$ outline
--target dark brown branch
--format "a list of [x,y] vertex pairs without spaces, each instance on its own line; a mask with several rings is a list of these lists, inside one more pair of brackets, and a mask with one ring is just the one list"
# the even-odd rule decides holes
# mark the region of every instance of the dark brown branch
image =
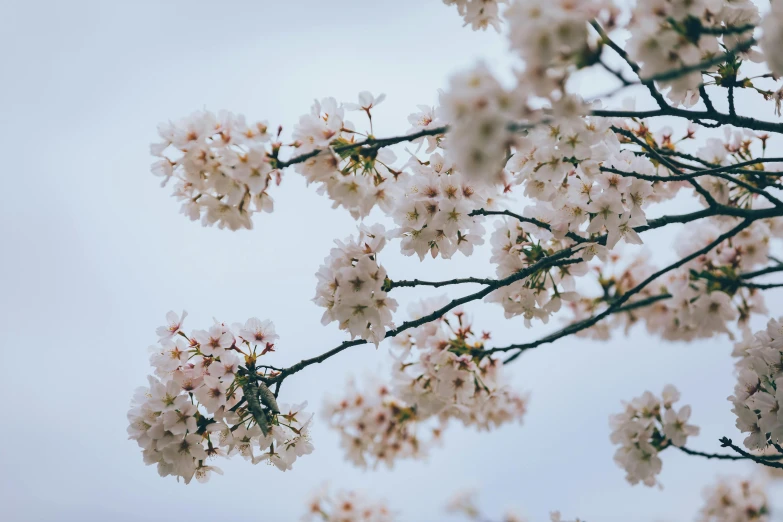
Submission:
[[720,438],[721,447],[726,447],[730,448],[737,453],[745,458],[768,467],[783,469],[783,463],[777,462],[771,462],[769,458],[753,455],[733,444],[732,440],[726,437]]
[[678,449],[685,453],[689,455],[696,456],[700,456],[708,459],[729,460],[748,460],[747,458],[739,455],[719,454],[713,454],[692,450],[685,447],[680,447],[674,446]]
[[[764,163],[783,162],[783,158],[776,157],[770,158],[760,158],[728,165],[721,165],[709,162],[695,156],[682,152],[659,148],[654,149],[660,154],[670,157],[676,157],[700,164],[702,166],[693,165],[674,160],[671,162],[679,167],[690,170],[704,170],[701,166],[707,167],[720,171],[733,174],[739,174],[751,176],[760,176],[779,177],[783,176],[783,172],[778,172],[755,170],[749,170],[741,168],[746,166],[759,165]],[[649,154],[645,151],[636,151],[636,154],[640,154],[649,157]]]
[[[741,455],[715,454],[692,450],[685,447],[676,447],[683,452],[689,455],[703,457],[708,459],[729,460],[753,460],[749,458]],[[760,456],[757,458],[764,460],[776,460],[783,459],[783,455],[779,456],[775,455],[769,456]]]
[[[657,160],[670,170],[677,173],[675,176],[689,182],[698,193],[703,196],[710,207],[718,205],[712,195],[702,187],[689,175],[684,174],[677,166],[673,165],[671,161],[660,154],[657,149],[652,147],[638,138],[630,131],[613,126],[612,128],[615,132],[624,136],[632,141],[639,146],[646,150]],[[764,190],[755,187],[749,184],[721,172],[720,169],[711,169],[711,175],[731,182],[745,189],[750,192],[761,196],[777,207],[783,207],[783,203],[779,200]],[[663,181],[667,178],[662,177]]]
[[752,31],[756,28],[756,24],[745,24],[738,26],[733,26],[701,27],[699,30],[701,34],[707,34],[720,36],[723,35],[740,34]]
[[[683,174],[681,170],[670,162],[668,159],[658,153],[655,148],[650,146],[641,140],[629,131],[613,126],[612,130],[624,136],[652,154],[658,162],[662,164],[671,171],[681,175]],[[692,185],[695,191],[701,195],[710,207],[714,207],[719,205],[713,196],[693,179],[687,179],[688,183]]]
[[[334,152],[339,153],[349,151],[355,149],[377,149],[405,142],[413,141],[419,138],[444,134],[448,131],[448,125],[431,129],[427,129],[408,135],[381,139],[375,138],[369,138],[360,142],[337,146],[330,149]],[[323,152],[327,152],[329,149],[316,149],[310,152],[296,156],[286,161],[277,160],[274,166],[279,169],[285,168],[297,164],[302,163],[317,156]]]
[[[663,300],[671,298],[671,294],[663,293],[658,295],[649,297],[618,308],[610,313],[614,314],[626,312],[645,307]],[[527,349],[534,348],[543,343],[536,342],[524,345],[520,344],[486,350],[489,352],[503,352],[515,349],[520,350],[508,358],[503,363],[511,362],[517,358]],[[783,271],[783,264],[754,272],[750,272],[738,275],[738,279],[749,279],[771,273],[779,272]],[[577,327],[579,332],[584,329],[583,325],[592,319],[591,317],[568,326],[549,335],[544,339],[554,336],[562,337],[561,333],[565,332],[568,328]],[[733,280],[732,282],[744,287],[763,289],[776,288],[781,285],[767,285],[752,283],[744,283]]]
[[[497,211],[479,209],[468,214],[471,216],[490,216],[495,215],[499,216],[502,215],[514,218],[519,221],[533,224],[545,230],[551,231],[551,226],[547,223],[541,221],[534,218],[528,218],[507,210]],[[573,232],[569,232],[565,235],[577,243],[587,242],[588,240]]]
[[743,181],[721,172],[722,169],[711,169],[698,171],[687,174],[679,174],[668,176],[650,175],[633,172],[628,172],[613,168],[607,167],[600,167],[601,172],[608,172],[617,174],[624,177],[630,177],[653,182],[663,182],[690,181],[696,178],[709,175],[715,177],[725,180],[747,190],[748,192],[762,196],[776,206],[783,207],[783,202],[773,196],[764,190],[753,186]]
[[769,274],[783,271],[783,265],[779,264],[778,265],[739,275],[738,277],[741,279],[750,279]]
[[619,118],[634,118],[641,119],[666,116],[673,116],[696,122],[710,120],[719,123],[753,130],[777,133],[783,133],[783,124],[765,121],[739,115],[735,116],[719,112],[690,110],[673,107],[645,111],[623,110],[593,110],[591,114],[598,117]]
[[515,350],[518,352],[503,362],[510,362],[517,358],[521,352],[546,344],[551,343],[559,339],[586,329],[592,327],[604,318],[612,314],[633,296],[640,292],[648,285],[663,275],[681,266],[698,257],[707,253],[727,239],[732,237],[750,225],[754,220],[747,219],[723,234],[704,247],[656,272],[621,296],[602,312],[589,318],[570,325],[552,334],[533,342],[521,344],[516,344],[501,348],[496,348],[485,351],[487,353]]
[[494,283],[498,280],[493,279],[468,277],[435,282],[423,281],[417,279],[411,280],[390,281],[388,285],[389,289],[404,287],[429,286],[437,288],[444,286],[469,283],[486,285]]
[[[631,69],[640,79],[640,83],[645,86],[660,108],[669,107],[663,96],[656,87],[653,81],[645,80],[641,78],[639,65],[634,61],[630,57],[625,50],[613,41],[597,21],[591,21],[592,27],[597,31],[603,42],[627,63]],[[624,83],[623,88],[631,84],[629,83]]]
[[[493,291],[525,278],[542,270],[583,262],[581,259],[567,259],[577,253],[573,249],[569,248],[560,251],[537,262],[529,267],[507,277],[493,282],[478,292],[453,300],[439,309],[419,319],[405,322],[397,328],[386,332],[385,338],[395,337],[406,330],[420,326],[439,318],[458,306],[483,298]],[[344,342],[332,349],[316,357],[303,360],[285,369],[278,375],[269,379],[268,384],[279,382],[311,365],[320,363],[352,346],[367,344],[368,340],[360,339]]]

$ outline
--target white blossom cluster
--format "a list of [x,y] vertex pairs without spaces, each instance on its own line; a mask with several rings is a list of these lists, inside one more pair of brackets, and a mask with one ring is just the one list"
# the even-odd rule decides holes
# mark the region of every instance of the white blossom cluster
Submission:
[[404,255],[418,255],[421,260],[427,255],[449,259],[458,251],[467,256],[473,253],[474,246],[483,244],[485,230],[482,224],[483,217],[470,215],[477,209],[493,208],[498,191],[483,185],[471,183],[437,152],[430,155],[426,162],[412,157],[410,169],[412,173],[404,179],[404,197],[400,199],[392,215],[398,228],[391,232],[396,237],[401,238],[401,250]]
[[[575,299],[573,275],[585,275],[587,268],[587,263],[578,263],[539,272],[503,287],[493,292],[484,299],[488,302],[496,302],[502,306],[507,318],[520,315],[524,317],[526,326],[530,327],[534,319],[547,323],[550,315],[560,310],[563,299]],[[519,222],[514,219],[496,223],[496,228],[491,237],[492,255],[490,262],[496,264],[496,275],[500,278],[505,278],[533,265],[546,255],[546,251],[532,235],[534,229],[540,238],[552,237],[551,233],[532,224]]]
[[386,282],[386,270],[378,263],[378,254],[386,244],[386,231],[382,225],[370,227],[359,226],[359,236],[347,238],[344,242],[335,240],[337,247],[333,248],[316,275],[318,280],[314,302],[325,309],[322,319],[324,325],[335,321],[354,338],[360,337],[378,345],[384,338],[387,327],[393,327],[392,313],[397,307],[397,302],[388,296],[384,289]]
[[[551,315],[559,311],[563,300],[575,299],[573,276],[586,274],[587,263],[577,263],[538,272],[494,291],[484,299],[501,305],[507,318],[521,315],[525,320],[525,324],[529,329],[534,319],[547,323]],[[492,249],[491,262],[496,264],[495,272],[500,279],[505,278],[533,265],[547,253],[530,233],[535,228],[540,236],[552,236],[546,231],[542,231],[535,225],[509,220],[497,223],[491,239]]]
[[743,442],[748,449],[765,449],[769,444],[783,444],[783,416],[780,412],[780,407],[783,402],[783,319],[770,319],[765,330],[759,331],[752,336],[748,335],[744,340],[736,345],[734,354],[741,357],[738,363],[738,376],[733,395],[728,398],[734,405],[732,410],[737,417],[736,425],[739,430],[748,435]]
[[[754,149],[760,144],[763,152],[768,136],[747,130],[738,129],[728,125],[723,127],[723,138],[715,136],[706,139],[703,145],[696,150],[696,157],[713,165],[726,166],[742,160],[738,159],[754,155]],[[715,200],[721,204],[738,203],[737,195],[731,193],[730,185],[726,179],[713,176],[706,176],[699,181]],[[780,171],[783,166],[778,163],[765,163],[765,171]],[[765,201],[762,197],[761,201]]]
[[[782,23],[783,10],[774,1],[768,15],[761,21],[758,8],[751,0],[650,0],[623,4],[612,0],[514,0],[497,21],[497,4],[491,1],[443,0],[448,5],[455,4],[474,29],[482,29],[489,25],[496,27],[505,22],[508,26],[511,48],[519,54],[525,64],[524,76],[538,96],[549,97],[554,93],[562,93],[572,70],[592,65],[595,61],[599,38],[589,27],[593,20],[598,20],[607,32],[619,28],[627,30],[631,36],[627,43],[628,56],[640,65],[642,78],[651,78],[680,69],[693,68],[675,77],[660,77],[658,83],[672,102],[690,107],[700,99],[699,87],[702,82],[702,71],[715,71],[715,66],[695,67],[701,62],[728,50],[740,49],[741,56],[761,62],[761,55],[751,46],[754,27],[762,22],[761,46],[771,69],[778,74],[783,74],[783,63],[779,59],[777,51],[783,38]],[[488,13],[492,16],[488,23],[483,17]]]
[[[616,328],[627,329],[641,321],[649,332],[670,341],[688,341],[723,334],[733,338],[734,325],[743,329],[753,314],[767,314],[763,293],[757,289],[743,286],[741,276],[766,263],[770,240],[774,237],[771,227],[778,227],[777,222],[760,220],[710,251],[651,283],[628,301],[630,305],[661,296],[670,296],[648,305],[633,309],[627,313],[616,314],[577,335],[606,340]],[[621,265],[617,256],[607,257],[601,265],[596,265],[601,297],[593,297],[586,291],[567,303],[573,315],[572,322],[580,321],[599,313],[608,303],[637,286],[659,269],[650,260],[646,252]],[[675,242],[675,252],[681,258],[713,241],[736,224],[736,221],[717,221],[706,221],[698,226],[684,229]]]
[[375,205],[388,213],[393,207],[395,189],[393,183],[397,173],[390,168],[396,160],[395,154],[388,148],[372,149],[368,152],[357,153],[357,148],[344,148],[356,142],[357,133],[352,123],[345,120],[345,109],[364,111],[372,123],[371,110],[385,99],[385,95],[374,96],[366,91],[359,94],[359,103],[339,104],[333,97],[314,102],[310,113],[302,116],[293,131],[297,156],[322,151],[306,161],[295,166],[295,170],[304,176],[308,183],[318,183],[320,193],[326,193],[334,203],[334,207],[344,206],[355,219],[366,217]]
[[581,66],[593,51],[588,41],[588,22],[598,17],[602,10],[613,7],[611,0],[585,0],[576,2],[571,0],[515,0],[504,14],[509,26],[510,47],[519,54],[525,64],[524,76],[537,95],[549,98],[555,93],[563,91],[566,80],[572,66]]
[[508,0],[443,0],[444,4],[451,6],[456,6],[459,13],[465,20],[465,26],[470,25],[473,30],[485,30],[489,27],[493,27],[495,30],[500,31],[501,23],[499,15],[499,5],[508,3]]
[[144,462],[148,465],[156,464],[160,476],[173,475],[189,483],[194,476],[201,482],[207,481],[212,472],[222,474],[222,470],[208,463],[216,457],[239,454],[253,463],[269,462],[283,471],[290,470],[296,458],[314,451],[308,435],[312,415],[305,412],[306,403],[295,405],[277,404],[275,397],[261,382],[256,382],[255,359],[272,350],[278,337],[271,322],[251,318],[245,324],[237,323],[231,327],[217,322],[207,330],[194,330],[188,337],[181,328],[186,312],[180,316],[169,311],[166,325],[158,328],[159,344],[151,347],[150,361],[155,374],[148,377],[149,386],[140,388],[135,393],[128,416],[128,434],[143,450]]
[[[729,49],[734,49],[750,41],[754,30],[738,31],[722,36],[716,32],[705,32],[703,28],[711,29],[740,28],[749,24],[756,25],[759,21],[758,9],[751,0],[649,0],[637,2],[628,29],[632,35],[627,44],[627,51],[631,58],[640,64],[642,77],[649,78],[672,71],[694,66],[706,59],[723,52],[721,45]],[[692,107],[700,98],[699,87],[702,83],[702,70],[716,70],[708,67],[695,67],[692,71],[671,79],[661,79],[658,83],[662,89],[669,89],[667,96],[673,103]]]
[[688,423],[691,413],[690,405],[683,406],[678,410],[673,407],[680,397],[679,391],[673,385],[666,385],[660,398],[649,391],[625,404],[625,411],[610,417],[612,432],[610,438],[612,443],[620,445],[614,456],[615,462],[626,471],[626,480],[633,485],[641,482],[650,487],[658,484],[656,477],[662,469],[662,462],[657,453],[670,446],[685,446],[688,437],[698,435],[699,428]]
[[526,101],[522,96],[517,96],[505,89],[484,64],[479,64],[475,67],[450,77],[449,89],[440,95],[441,112],[443,117],[450,125],[450,131],[447,137],[446,158],[455,164],[468,180],[475,183],[492,184],[503,184],[503,168],[508,151],[514,141],[514,134],[510,126],[523,114],[518,100]]
[[[607,340],[615,327],[627,328],[641,320],[648,330],[668,340],[690,340],[709,337],[722,333],[732,336],[732,323],[744,327],[751,315],[767,313],[762,292],[743,285],[742,276],[767,263],[773,241],[783,238],[782,220],[776,218],[755,221],[748,227],[708,252],[653,282],[631,299],[629,305],[665,294],[670,297],[626,313],[614,315],[578,335]],[[645,252],[619,264],[621,250],[609,251],[599,245],[589,245],[583,249],[584,258],[596,256],[602,263],[593,262],[591,266],[599,275],[600,295],[595,297],[585,289],[567,302],[577,322],[600,312],[606,304],[628,292],[661,268],[652,264]],[[729,165],[754,156],[753,145],[763,145],[764,137],[726,126],[722,137],[708,137],[695,156],[710,165]],[[675,254],[684,257],[709,244],[738,224],[738,219],[720,217],[702,220],[682,229],[673,242]],[[703,175],[698,182],[719,204],[752,208],[762,208],[768,205],[767,201],[719,177]],[[654,132],[643,126],[633,125],[627,128],[659,149],[677,150],[676,143],[693,139],[697,130],[690,126],[680,139],[675,139],[671,128],[666,127]],[[646,204],[670,199],[685,187],[691,187],[686,181],[649,183],[638,179],[619,177],[616,183],[641,182],[650,187],[650,193],[644,200]],[[624,151],[612,158],[612,164],[619,165],[617,158],[625,156],[630,162],[617,170],[665,177],[670,171],[660,163],[654,168],[649,160],[633,157]],[[526,212],[550,224],[552,231],[557,235],[559,220],[553,214]],[[541,239],[546,239],[546,231],[528,224],[526,229]],[[607,247],[613,242],[618,233],[607,226]],[[774,172],[781,167],[775,163],[766,163],[765,168]],[[633,202],[639,198],[632,195],[623,199]],[[699,195],[701,203],[707,207],[707,201]]]
[[[596,20],[608,31],[627,28],[632,36],[627,44],[629,56],[640,63],[643,78],[690,65],[750,41],[752,26],[760,22],[758,8],[749,0],[656,0],[638,3],[626,14],[612,0],[515,0],[506,11],[511,47],[524,59],[525,67],[513,88],[504,87],[483,64],[454,76],[437,109],[426,108],[412,118],[413,130],[431,130],[449,123],[449,135],[426,136],[429,143],[443,146],[447,160],[474,186],[481,183],[508,186],[508,172],[504,171],[506,156],[515,153],[508,169],[519,174],[526,159],[535,161],[515,181],[525,183],[525,194],[540,202],[553,203],[561,221],[583,222],[586,202],[607,211],[620,210],[618,202],[566,193],[591,188],[570,186],[597,180],[591,167],[636,168],[644,175],[655,169],[647,160],[623,157],[606,120],[577,118],[588,113],[586,105],[564,89],[570,71],[595,64],[602,49],[589,22]],[[264,147],[270,139],[266,123],[247,125],[243,117],[227,113],[213,114],[205,111],[159,128],[164,141],[151,147],[154,155],[163,157],[152,169],[167,180],[176,176],[175,195],[183,201],[183,211],[193,219],[233,229],[252,227],[251,213],[273,209],[267,189],[271,179],[280,180],[280,142]],[[339,104],[333,97],[316,101],[309,113],[301,117],[292,134],[292,158],[307,157],[293,166],[338,206],[346,208],[356,219],[365,218],[376,205],[388,215],[400,216],[411,203],[397,180],[408,176],[403,167],[395,167],[396,155],[390,148],[378,146],[355,147],[364,137],[372,139],[372,110],[386,98],[361,91],[358,103]],[[659,80],[672,101],[690,106],[698,101],[703,67],[673,78]],[[497,24],[499,0],[444,0],[455,6],[475,29]],[[629,198],[660,200],[666,189],[659,183],[654,194],[642,180],[626,178],[622,184],[626,206],[618,219],[626,229],[643,220],[629,209]],[[775,4],[763,22],[762,47],[776,50],[781,9]],[[346,118],[346,110],[358,110],[368,115],[370,131],[359,133]],[[519,140],[519,127],[547,120],[551,127],[535,131],[532,140]],[[780,105],[783,93],[760,91]],[[761,60],[758,52],[749,48],[741,57]],[[768,53],[769,66],[776,72],[776,53]],[[171,159],[163,155],[169,147],[179,155]],[[571,211],[580,213],[571,219],[565,216]],[[439,233],[430,228],[425,236]]]
[[[510,388],[504,379],[502,362],[484,353],[484,342],[491,338],[488,332],[478,333],[473,331],[472,320],[458,307],[450,315],[408,331],[403,335],[393,338],[396,363],[393,372],[393,392],[407,403],[414,406],[418,415],[423,418],[437,414],[442,420],[457,419],[467,426],[474,426],[485,431],[513,421],[521,421],[526,409],[526,398]],[[409,311],[412,320],[425,316],[446,304],[448,299],[443,297],[424,300],[411,306]]]
[[203,225],[229,229],[252,228],[251,215],[256,212],[272,212],[273,202],[267,191],[271,180],[280,180],[280,172],[274,169],[267,152],[266,145],[270,140],[266,121],[248,125],[243,116],[223,111],[217,115],[208,111],[199,111],[179,121],[162,124],[157,129],[163,141],[151,145],[151,154],[161,158],[153,164],[153,173],[163,178],[162,186],[172,178],[176,179],[173,196],[183,202],[181,211],[192,220],[201,219]]
[[339,398],[328,400],[324,406],[325,415],[331,427],[339,432],[342,447],[347,460],[356,466],[364,468],[370,467],[375,468],[382,463],[391,468],[398,459],[407,459],[423,457],[427,454],[430,445],[437,442],[440,436],[440,427],[431,428],[423,426],[414,408],[393,396],[389,385],[372,383],[363,392],[352,379],[348,384],[345,394]]
[[507,169],[514,174],[514,183],[523,184],[524,194],[536,203],[531,215],[549,224],[555,237],[562,238],[567,232],[581,232],[585,223],[584,233],[607,233],[606,246],[611,250],[621,239],[628,243],[639,244],[641,240],[632,227],[645,225],[647,221],[644,209],[648,204],[661,200],[651,182],[603,170],[609,168],[625,172],[646,175],[657,174],[651,161],[628,150],[620,151],[620,142],[610,128],[611,122],[605,119],[587,118],[570,118],[553,127],[533,129],[508,163]]
[[[526,410],[526,397],[515,392],[503,382],[501,362],[483,353],[483,341],[488,338],[488,333],[478,337],[474,334],[469,319],[458,309],[450,316],[411,330],[395,339],[394,355],[397,360],[391,385],[374,383],[367,392],[360,391],[352,380],[346,395],[327,403],[326,410],[331,426],[339,431],[348,460],[361,467],[375,466],[382,462],[391,468],[397,459],[426,456],[431,445],[439,441],[442,430],[451,418],[484,431],[514,421],[520,422]],[[442,299],[424,301],[410,310],[413,319],[427,315],[438,307]]]
[[361,491],[351,490],[342,490],[332,491],[325,485],[312,494],[308,504],[308,512],[301,518],[302,522],[393,522],[399,518],[387,506],[385,502],[371,498]]
[[763,482],[751,479],[745,480],[722,478],[716,484],[706,488],[703,493],[705,504],[697,517],[697,522],[767,522],[771,519],[767,496]]

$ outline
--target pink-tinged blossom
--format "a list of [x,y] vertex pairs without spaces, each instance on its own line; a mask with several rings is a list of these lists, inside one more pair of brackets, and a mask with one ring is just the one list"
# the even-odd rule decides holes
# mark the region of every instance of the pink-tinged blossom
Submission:
[[703,490],[703,496],[705,503],[696,520],[700,522],[770,522],[770,510],[764,482],[757,479],[742,479],[726,477],[721,477],[716,484],[709,486]]
[[[307,403],[269,407],[267,399],[258,396],[263,412],[254,413],[246,407],[238,408],[245,400],[247,376],[251,370],[262,377],[254,362],[269,351],[269,344],[277,339],[272,322],[252,318],[236,329],[245,332],[243,337],[235,337],[223,323],[217,323],[208,330],[197,330],[174,340],[168,335],[160,336],[159,346],[153,348],[151,362],[156,374],[148,377],[149,386],[136,390],[128,416],[128,436],[142,448],[144,462],[149,465],[156,464],[161,477],[172,475],[189,483],[194,476],[199,482],[205,482],[214,474],[223,475],[221,468],[211,465],[213,459],[238,454],[255,463],[268,462],[285,471],[291,468],[296,459],[314,451],[309,432],[312,415],[305,411]],[[167,318],[178,332],[180,319],[170,313]],[[263,429],[258,423],[259,414],[265,418]]]
[[317,275],[318,280],[314,302],[325,309],[322,319],[324,325],[337,321],[341,329],[348,331],[352,339],[358,336],[377,345],[383,340],[387,328],[393,327],[392,314],[396,309],[398,303],[384,291],[386,280],[386,271],[378,262],[378,254],[386,243],[386,232],[383,226],[377,225],[372,227],[360,226],[358,236],[335,242],[337,246],[324,261]]
[[737,379],[733,395],[729,397],[736,417],[736,426],[742,432],[747,434],[743,444],[748,448],[754,450],[763,450],[770,444],[783,444],[783,415],[781,408],[783,404],[783,367],[780,362],[783,358],[783,319],[770,319],[765,330],[757,331],[753,338],[742,341],[744,348],[734,352],[739,355]]
[[613,443],[620,446],[615,453],[614,461],[626,471],[626,480],[633,485],[641,483],[647,486],[658,485],[657,476],[662,470],[662,461],[658,453],[670,446],[684,446],[689,436],[699,435],[699,428],[687,423],[691,413],[690,406],[684,406],[678,411],[673,408],[673,404],[679,397],[679,392],[671,385],[666,385],[662,399],[648,391],[625,405],[624,412],[610,417],[611,434],[610,439]]
[[[515,421],[520,423],[526,409],[527,399],[507,385],[502,373],[502,361],[486,355],[482,358],[483,344],[490,334],[474,335],[469,318],[459,309],[448,317],[409,331],[403,336],[394,339],[393,353],[396,360],[390,385],[387,380],[375,381],[362,388],[351,381],[345,394],[326,403],[326,414],[331,426],[340,434],[341,444],[349,461],[361,467],[393,466],[397,460],[423,457],[438,443],[447,424],[451,419],[480,430],[489,430]],[[444,300],[437,299],[424,301],[410,310],[413,319],[431,313]]]

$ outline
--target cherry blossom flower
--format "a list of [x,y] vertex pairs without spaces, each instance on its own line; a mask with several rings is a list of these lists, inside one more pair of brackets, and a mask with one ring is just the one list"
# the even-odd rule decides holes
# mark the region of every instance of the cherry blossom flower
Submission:
[[626,471],[626,480],[634,485],[640,482],[650,487],[658,484],[656,477],[662,469],[662,462],[659,456],[659,452],[671,445],[684,447],[688,437],[698,435],[699,431],[698,427],[687,424],[691,411],[689,406],[683,406],[678,413],[673,408],[673,404],[679,396],[679,392],[672,385],[666,385],[663,401],[649,391],[625,404],[625,411],[610,418],[610,424],[612,428],[611,441],[620,445],[614,457],[616,463]]
[[721,478],[717,483],[704,489],[703,496],[706,502],[697,519],[700,522],[766,522],[770,521],[768,500],[763,483],[757,480],[743,480],[727,478]]
[[393,327],[392,312],[397,308],[397,302],[388,296],[384,288],[386,280],[386,271],[378,262],[378,254],[383,248],[386,242],[386,232],[383,226],[378,225],[371,227],[360,226],[357,238],[347,238],[344,242],[336,241],[337,248],[332,249],[330,256],[326,258],[317,275],[318,281],[314,303],[326,309],[322,318],[322,324],[328,324],[335,321],[354,338],[358,337],[379,344],[384,337],[388,327]]
[[[208,463],[215,457],[239,454],[255,463],[270,462],[283,471],[291,469],[296,459],[314,451],[308,431],[312,416],[305,411],[306,403],[294,406],[271,404],[267,396],[257,391],[264,382],[251,380],[262,376],[256,368],[255,361],[269,351],[269,346],[277,337],[272,323],[253,318],[231,330],[221,323],[217,323],[208,330],[195,330],[188,336],[181,329],[185,314],[180,318],[171,312],[167,316],[168,326],[158,330],[160,347],[153,350],[151,360],[156,376],[148,376],[149,386],[137,390],[128,413],[128,434],[143,450],[144,463],[157,465],[160,476],[174,475],[188,483],[195,477],[200,482],[207,482],[213,473],[223,474],[221,469]],[[167,334],[173,330],[181,336],[175,341]],[[244,355],[243,365],[234,351]]]

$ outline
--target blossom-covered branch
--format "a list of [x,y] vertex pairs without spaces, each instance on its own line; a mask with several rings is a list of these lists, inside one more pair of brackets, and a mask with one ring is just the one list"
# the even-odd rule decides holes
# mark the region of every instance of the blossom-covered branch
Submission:
[[[417,105],[399,135],[380,139],[374,134],[385,96],[362,91],[354,102],[318,99],[290,130],[229,112],[202,111],[160,126],[153,172],[172,186],[189,219],[229,230],[250,229],[274,208],[272,196],[288,175],[299,174],[336,208],[359,221],[358,232],[335,243],[316,274],[314,304],[323,310],[322,324],[335,324],[346,336],[341,344],[289,366],[266,364],[278,340],[271,323],[255,319],[231,326],[220,323],[185,335],[181,317],[170,312],[150,361],[154,375],[133,400],[128,432],[160,474],[202,480],[220,470],[209,463],[212,457],[238,454],[254,463],[269,462],[284,471],[313,450],[305,404],[285,405],[285,380],[359,345],[387,345],[394,361],[388,373],[365,384],[349,378],[347,390],[325,403],[327,424],[338,433],[347,460],[360,467],[391,466],[400,459],[425,457],[452,422],[483,431],[522,421],[530,399],[507,379],[506,366],[527,350],[571,336],[608,340],[614,331],[642,323],[649,333],[671,341],[742,336],[734,348],[738,371],[732,410],[748,451],[761,452],[783,449],[783,330],[778,320],[751,336],[750,318],[767,314],[764,295],[783,283],[756,279],[783,271],[774,256],[783,243],[783,158],[769,155],[783,144],[783,123],[743,113],[744,93],[770,103],[769,113],[782,114],[783,6],[775,2],[763,16],[750,0],[658,0],[618,5],[610,0],[446,0],[473,30],[507,27],[508,45],[520,65],[503,79],[482,62],[452,76],[434,105]],[[723,440],[737,455],[701,452],[685,446],[699,432],[689,406],[675,407],[680,392],[668,385],[659,396],[646,391],[611,419],[611,440],[620,447],[614,457],[632,484],[657,485],[662,451],[674,446],[690,456],[721,460],[748,460],[777,469],[782,454],[754,454]],[[394,251],[403,256],[443,259],[488,254],[495,277],[462,277],[438,281],[400,278],[383,264]],[[499,306],[508,320],[520,317],[526,327],[555,318],[568,324],[537,340],[492,348],[490,332],[476,329],[463,306],[481,301]],[[765,495],[749,482],[725,482],[710,489],[702,520],[762,520],[768,513]],[[310,504],[310,515],[325,520],[392,520],[395,514],[383,505],[349,492],[319,493]],[[676,259],[663,267],[638,248],[652,231],[680,224],[671,247]],[[400,323],[397,298],[402,289],[453,289],[476,284],[479,288],[460,297],[427,297],[412,305]],[[612,92],[588,103],[576,89],[579,76],[611,83]],[[616,96],[637,85],[645,88],[658,108],[637,111],[632,100],[617,104]]]

